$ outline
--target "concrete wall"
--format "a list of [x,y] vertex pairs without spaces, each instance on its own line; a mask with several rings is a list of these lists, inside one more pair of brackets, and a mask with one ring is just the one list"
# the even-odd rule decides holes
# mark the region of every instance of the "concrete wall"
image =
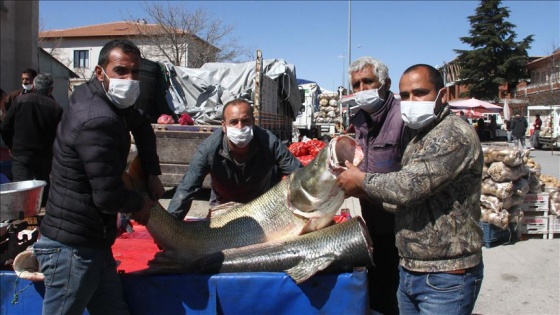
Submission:
[[2,6],[0,9],[0,28],[1,32],[0,41],[0,87],[8,93],[21,87],[21,71],[27,68],[38,69],[38,49],[37,40],[39,24],[39,4],[37,0],[15,1],[5,1],[0,1]]

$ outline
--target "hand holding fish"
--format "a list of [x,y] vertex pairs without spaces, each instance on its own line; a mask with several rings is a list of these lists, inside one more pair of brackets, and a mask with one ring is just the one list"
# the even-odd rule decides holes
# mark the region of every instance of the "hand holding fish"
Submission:
[[152,208],[155,204],[157,201],[155,202],[149,198],[145,197],[144,200],[144,204],[143,208],[139,211],[131,214],[131,218],[133,219],[140,224],[145,225],[148,223],[150,217],[150,213]]
[[148,187],[148,191],[152,200],[155,201],[159,200],[163,195],[165,191],[165,190],[161,181],[157,175],[151,175],[151,174],[147,176],[148,181],[147,182]]
[[338,186],[343,190],[345,194],[345,198],[352,197],[363,198],[367,198],[367,193],[363,189],[362,183],[365,177],[365,173],[359,170],[359,168],[348,161],[345,161],[345,165],[347,169],[338,175],[336,181]]

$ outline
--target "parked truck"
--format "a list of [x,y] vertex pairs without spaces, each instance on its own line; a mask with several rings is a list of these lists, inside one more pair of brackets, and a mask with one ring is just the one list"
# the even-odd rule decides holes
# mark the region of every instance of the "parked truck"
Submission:
[[[169,88],[167,97],[170,107],[175,114],[188,113],[195,121],[195,125],[165,124],[152,124],[156,136],[158,153],[162,172],[160,178],[165,187],[176,187],[180,182],[201,142],[213,132],[221,127],[221,110],[225,102],[235,97],[245,98],[254,106],[255,125],[268,129],[287,144],[292,138],[292,123],[301,106],[295,75],[295,68],[281,60],[272,59],[264,60],[259,49],[255,62],[243,63],[213,63],[204,65],[199,69],[191,69],[167,65]],[[209,188],[209,177],[207,177],[203,185]]]
[[342,119],[339,93],[335,92],[331,92],[323,89],[315,82],[304,80],[299,80],[299,90],[303,104],[293,124],[294,128],[294,141],[298,141],[299,136],[305,136],[309,138],[319,138],[326,135],[331,136],[335,135],[341,131],[342,123]]
[[553,148],[553,147],[560,148],[560,105],[531,105],[527,107],[527,114],[526,116],[529,124],[528,135],[530,135],[535,131],[533,126],[535,119],[535,115],[539,114],[542,121],[541,130],[539,134],[537,150],[544,147]]

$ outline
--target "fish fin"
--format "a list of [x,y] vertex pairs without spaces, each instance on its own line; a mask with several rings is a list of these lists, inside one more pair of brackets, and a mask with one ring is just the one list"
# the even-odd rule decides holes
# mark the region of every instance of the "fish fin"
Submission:
[[242,203],[232,202],[228,202],[223,204],[217,205],[213,207],[209,210],[209,217],[212,218],[225,213],[233,209],[245,205]]
[[312,219],[307,222],[302,229],[300,233],[300,235],[305,234],[316,231],[329,226],[333,224],[334,222],[331,216],[321,218],[317,219]]
[[223,204],[217,205],[211,208],[211,211],[218,210],[230,210],[230,209],[244,205],[243,203],[233,202],[228,202]]
[[301,261],[295,266],[284,271],[298,284],[308,279],[316,273],[326,268],[334,261],[335,257],[330,255]]
[[151,272],[157,273],[160,272],[168,272],[166,273],[175,272],[182,272],[187,271],[188,268],[178,260],[175,259],[169,255],[166,255],[165,252],[157,252],[154,258],[147,263]]

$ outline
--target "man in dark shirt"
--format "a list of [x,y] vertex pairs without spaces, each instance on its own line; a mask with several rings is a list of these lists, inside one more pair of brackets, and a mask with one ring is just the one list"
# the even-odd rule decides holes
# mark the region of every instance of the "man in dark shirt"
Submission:
[[30,68],[23,70],[21,75],[22,87],[21,89],[18,89],[11,92],[0,102],[0,111],[1,109],[0,121],[3,120],[9,108],[13,103],[18,96],[23,95],[32,91],[33,89],[33,79],[37,76],[37,72],[33,69]]
[[534,149],[539,147],[539,143],[538,141],[542,124],[542,121],[540,117],[540,113],[535,115],[535,120],[533,125],[534,129],[533,134],[532,134],[530,139],[531,149]]
[[56,129],[62,115],[63,110],[54,100],[51,96],[53,88],[53,78],[48,74],[39,74],[33,81],[34,91],[19,96],[9,109],[1,125],[2,139],[10,149],[13,157],[12,166],[13,181],[20,181],[36,179],[46,181],[47,185],[43,190],[42,207],[46,204],[49,186],[49,176],[52,164],[52,146],[56,133]]

